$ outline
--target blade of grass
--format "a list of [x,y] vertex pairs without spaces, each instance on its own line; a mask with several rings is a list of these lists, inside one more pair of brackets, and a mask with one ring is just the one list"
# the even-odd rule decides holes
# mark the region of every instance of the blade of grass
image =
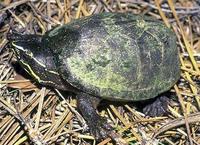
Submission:
[[170,25],[167,18],[161,8],[160,5],[161,1],[160,3],[159,0],[155,0],[155,3],[158,9],[160,15],[167,27],[170,27]]
[[199,72],[199,69],[196,62],[194,58],[193,51],[192,53],[191,47],[187,39],[186,38],[185,31],[184,33],[183,28],[176,13],[175,8],[173,2],[174,1],[168,0],[168,2],[170,9],[171,9],[174,16],[180,29],[181,33],[185,46],[190,58],[192,63],[195,70]]

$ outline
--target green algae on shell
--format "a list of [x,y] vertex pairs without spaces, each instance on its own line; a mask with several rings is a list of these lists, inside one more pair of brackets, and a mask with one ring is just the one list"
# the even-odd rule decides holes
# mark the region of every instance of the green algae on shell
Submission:
[[168,90],[173,86],[180,76],[180,66],[178,58],[178,51],[176,45],[176,41],[175,34],[161,22],[150,17],[138,15],[117,13],[103,13],[101,14],[95,15],[76,20],[70,23],[53,29],[46,33],[43,39],[45,46],[50,48],[53,52],[55,62],[59,73],[65,81],[69,82],[71,85],[92,95],[99,96],[106,99],[127,100],[143,100],[152,98],[163,92]]

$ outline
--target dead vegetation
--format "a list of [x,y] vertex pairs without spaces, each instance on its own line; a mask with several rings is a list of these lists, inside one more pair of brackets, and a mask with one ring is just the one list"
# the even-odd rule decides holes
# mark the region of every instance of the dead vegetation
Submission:
[[[6,34],[12,28],[22,33],[43,34],[48,30],[55,26],[70,22],[74,19],[102,12],[128,12],[149,15],[161,20],[175,31],[177,36],[177,41],[180,52],[181,69],[182,71],[180,80],[170,91],[175,93],[173,97],[174,103],[169,108],[169,114],[163,117],[150,118],[141,113],[131,103],[118,105],[108,104],[101,110],[100,114],[108,119],[122,138],[131,144],[161,144],[180,145],[185,144],[196,145],[200,145],[200,96],[199,92],[200,86],[200,0],[177,0],[173,2],[169,0],[74,0],[5,0],[0,2],[0,100],[0,144],[4,145],[37,144],[96,144],[95,140],[89,133],[86,124],[81,116],[76,109],[76,101],[74,97],[68,93],[63,96],[56,90],[46,88],[35,83],[29,76],[24,78],[22,70],[15,63],[16,60],[12,52],[7,45]],[[113,144],[109,138],[99,143],[99,145],[108,144]]]

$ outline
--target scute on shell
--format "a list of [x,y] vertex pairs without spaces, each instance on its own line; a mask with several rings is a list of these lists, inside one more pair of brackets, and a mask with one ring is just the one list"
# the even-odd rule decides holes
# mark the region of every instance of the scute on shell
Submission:
[[102,13],[77,20],[65,25],[56,28],[46,33],[43,40],[47,47],[51,48],[55,57],[55,61],[62,78],[68,82],[73,86],[90,94],[108,99],[125,100],[143,100],[152,98],[165,91],[170,89],[176,82],[180,76],[180,67],[176,42],[175,34],[161,22],[150,17],[138,15],[117,13]]

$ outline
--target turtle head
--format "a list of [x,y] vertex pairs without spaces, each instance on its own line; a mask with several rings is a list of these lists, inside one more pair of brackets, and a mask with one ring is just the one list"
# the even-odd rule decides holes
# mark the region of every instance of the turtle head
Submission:
[[46,65],[46,53],[43,52],[46,51],[42,49],[41,45],[41,41],[42,37],[38,35],[31,35],[33,34],[27,35],[23,35],[15,32],[13,33],[9,33],[7,36],[7,38],[12,46],[11,47],[15,54],[22,67],[32,76],[38,80],[39,80],[39,76],[35,74],[45,73],[41,71],[45,71]]
[[8,33],[7,38],[12,46],[13,47],[11,47],[15,54],[22,67],[33,77],[40,83],[46,85],[58,88],[59,89],[65,90],[66,89],[58,73],[57,72],[56,66],[54,62],[53,56],[51,52],[48,48],[45,48],[45,44],[42,43],[42,37],[43,36],[30,34],[31,35],[23,35],[15,32],[13,33]]
[[[12,49],[14,52],[19,61],[22,61],[27,63],[31,63],[34,59],[38,57],[38,51],[40,48],[41,36],[35,35],[24,35],[17,33],[9,33],[7,36],[7,38],[12,46]],[[42,55],[39,56],[42,57]]]
[[41,47],[41,41],[42,37],[38,35],[31,35],[33,34],[28,35],[24,35],[14,32],[16,33],[9,33],[7,36],[7,37],[9,41],[12,46],[12,50],[13,50],[17,58],[22,65],[29,73],[33,71],[37,71],[32,68],[36,66],[41,67],[45,67],[46,58],[45,55],[44,57],[45,53],[43,53],[43,49]]

